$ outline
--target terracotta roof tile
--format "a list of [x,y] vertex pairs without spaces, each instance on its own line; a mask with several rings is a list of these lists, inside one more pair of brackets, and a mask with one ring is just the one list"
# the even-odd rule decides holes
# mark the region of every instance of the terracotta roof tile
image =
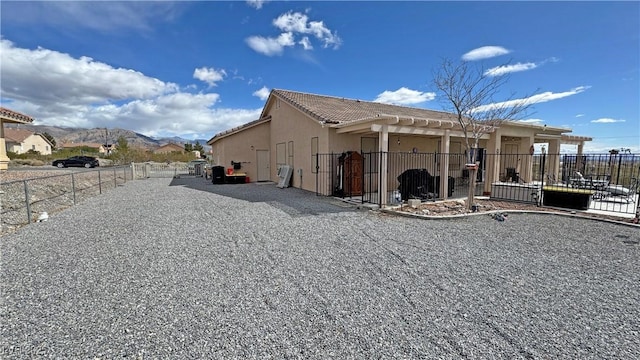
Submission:
[[31,117],[21,113],[2,107],[0,107],[0,116],[5,120],[13,120],[17,122],[27,123],[31,123],[34,119]]
[[306,93],[297,92],[279,89],[274,89],[273,94],[313,117],[317,120],[322,122],[339,124],[351,122],[367,118],[372,118],[382,114],[421,118],[439,120],[446,120],[457,121],[454,115],[445,112],[386,104],[367,101]]
[[6,128],[4,130],[4,136],[6,140],[11,141],[17,143],[21,143],[30,136],[34,134],[33,132],[26,130],[22,129]]

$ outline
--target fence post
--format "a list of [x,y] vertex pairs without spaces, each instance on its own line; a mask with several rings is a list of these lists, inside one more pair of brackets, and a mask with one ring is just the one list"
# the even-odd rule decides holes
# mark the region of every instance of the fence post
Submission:
[[542,204],[542,199],[544,196],[545,173],[546,159],[546,154],[543,150],[542,155],[541,164],[542,180],[540,192],[541,196],[540,197],[537,201],[537,206],[541,206]]
[[136,175],[135,172],[135,163],[133,162],[131,162],[131,166],[132,180],[135,180]]
[[98,170],[98,174],[99,186],[99,194],[102,194],[101,179],[101,172],[102,171]]
[[72,182],[72,186],[73,200],[73,204],[76,205],[76,199],[75,182],[75,178],[73,173],[71,174]]
[[30,205],[30,197],[28,185],[27,180],[24,180],[25,198],[26,203],[26,207],[28,223],[31,223],[32,219]]
[[117,178],[116,169],[114,166],[113,170],[114,176],[114,188],[118,187],[117,186]]

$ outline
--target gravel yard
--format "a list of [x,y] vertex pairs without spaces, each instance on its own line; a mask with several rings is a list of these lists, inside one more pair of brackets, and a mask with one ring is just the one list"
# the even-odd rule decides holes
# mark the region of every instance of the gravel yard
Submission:
[[640,358],[640,231],[634,227],[548,214],[510,214],[503,223],[484,215],[444,221],[416,219],[354,209],[336,201],[293,189],[276,189],[274,185],[213,185],[198,179],[151,179],[129,182],[52,216],[47,222],[32,224],[0,238],[1,261],[0,358],[48,357],[53,358],[291,358],[386,359],[409,358],[537,358],[607,358],[625,359]]

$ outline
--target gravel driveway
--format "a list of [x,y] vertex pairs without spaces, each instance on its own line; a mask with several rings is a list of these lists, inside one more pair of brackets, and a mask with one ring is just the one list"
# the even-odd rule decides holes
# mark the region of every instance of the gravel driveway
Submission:
[[[640,358],[640,233],[637,228],[553,215],[511,215],[502,223],[485,215],[446,221],[426,221],[346,208],[329,199],[292,189],[276,189],[274,185],[213,186],[199,178],[186,180],[153,179],[133,181],[52,216],[47,222],[33,224],[0,239],[1,257],[0,358],[50,357],[55,358],[299,358],[309,359],[488,358],[608,358],[625,359]],[[245,200],[252,193],[261,194],[267,202]]]

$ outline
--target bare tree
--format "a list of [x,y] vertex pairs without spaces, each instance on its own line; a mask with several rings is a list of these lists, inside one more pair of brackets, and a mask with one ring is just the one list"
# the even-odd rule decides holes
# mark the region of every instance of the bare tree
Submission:
[[[483,66],[473,66],[467,62],[454,62],[448,59],[444,59],[440,67],[434,71],[433,78],[434,85],[440,96],[444,110],[455,115],[464,135],[464,143],[467,155],[467,161],[470,179],[467,206],[470,210],[473,204],[477,172],[476,160],[479,141],[482,136],[495,131],[504,121],[521,119],[523,116],[527,116],[531,103],[527,101],[527,97],[516,100],[513,93],[505,99],[498,100],[497,96],[501,95],[509,79],[509,74],[485,69]],[[505,68],[505,64],[495,69]]]

